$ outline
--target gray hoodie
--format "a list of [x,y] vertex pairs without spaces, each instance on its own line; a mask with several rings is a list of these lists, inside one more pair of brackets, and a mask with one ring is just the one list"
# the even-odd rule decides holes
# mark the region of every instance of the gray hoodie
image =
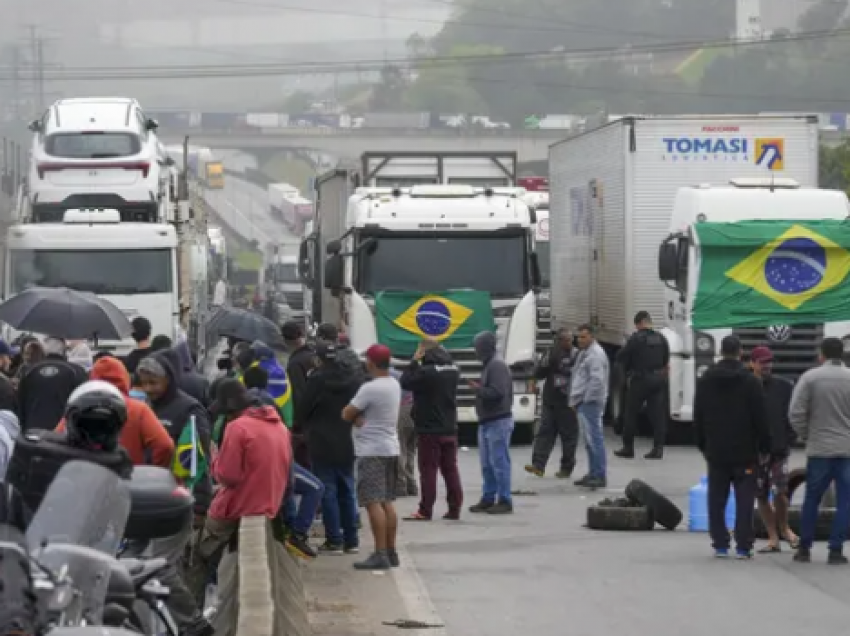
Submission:
[[803,374],[798,381],[793,392],[789,412],[790,422],[802,441],[806,441],[806,452],[809,457],[822,458],[850,458],[850,370],[841,361],[828,361],[822,365]]
[[480,387],[477,391],[475,401],[476,412],[480,425],[491,421],[512,416],[513,394],[513,380],[510,370],[505,362],[496,354],[496,336],[491,332],[481,332],[474,338],[474,345],[477,357],[483,362],[483,368],[480,381]]
[[569,403],[574,407],[583,403],[595,403],[604,407],[607,401],[609,386],[609,362],[606,353],[598,343],[594,341],[590,346],[580,352],[573,368],[572,380]]
[[0,412],[0,482],[4,480],[9,463],[13,453],[15,442],[20,434],[20,425],[17,417],[12,411],[4,410]]

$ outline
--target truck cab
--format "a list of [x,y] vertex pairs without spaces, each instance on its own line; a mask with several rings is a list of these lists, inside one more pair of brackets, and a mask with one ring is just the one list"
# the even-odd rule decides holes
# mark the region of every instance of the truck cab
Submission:
[[[797,302],[778,302],[766,291],[768,298],[759,297],[764,306],[748,305],[736,314],[729,308],[730,286],[739,284],[738,264],[747,262],[757,269],[767,285],[771,285],[769,267],[789,267],[790,278],[803,266],[813,268],[812,276],[824,276],[825,268],[806,251],[815,246],[808,238],[795,247],[783,232],[814,222],[846,222],[850,214],[847,197],[843,192],[801,187],[791,179],[769,178],[733,179],[728,186],[701,186],[680,188],[675,198],[668,236],[661,244],[658,257],[658,276],[665,287],[666,326],[662,330],[670,345],[671,355],[669,374],[669,413],[674,422],[693,422],[693,404],[697,379],[718,359],[720,343],[725,336],[735,333],[741,340],[746,354],[759,345],[770,345],[775,357],[774,373],[794,380],[817,363],[819,343],[826,337],[840,337],[850,346],[850,310],[833,312],[827,316],[813,312]],[[775,224],[776,239],[746,239],[742,226],[754,221],[764,236],[770,236],[771,224]],[[721,240],[708,241],[707,224],[712,224]]]

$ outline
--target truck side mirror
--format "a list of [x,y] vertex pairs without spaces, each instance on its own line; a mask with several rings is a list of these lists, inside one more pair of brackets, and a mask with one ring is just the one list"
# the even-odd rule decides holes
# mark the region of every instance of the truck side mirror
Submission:
[[28,127],[29,130],[36,133],[41,132],[42,128],[41,121],[37,119],[32,121],[31,121]]
[[334,254],[327,259],[325,263],[324,274],[324,285],[326,289],[334,290],[338,290],[343,287],[344,271],[344,264],[343,257],[338,254]]
[[342,245],[341,241],[337,240],[332,240],[327,243],[326,248],[326,253],[331,256],[339,253],[342,249]]
[[155,131],[159,128],[159,124],[157,120],[150,118],[152,119],[148,119],[145,123],[145,127],[147,131]]
[[309,289],[313,289],[315,282],[313,262],[313,254],[315,250],[316,242],[315,238],[310,237],[303,240],[299,247],[298,271],[301,282]]
[[660,245],[658,257],[658,276],[661,281],[668,282],[676,281],[678,270],[678,253],[676,244],[672,242],[665,242]]

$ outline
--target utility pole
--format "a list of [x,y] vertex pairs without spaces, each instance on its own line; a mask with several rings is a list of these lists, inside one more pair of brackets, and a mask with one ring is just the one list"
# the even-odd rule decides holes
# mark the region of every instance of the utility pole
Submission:
[[32,82],[35,95],[34,96],[36,109],[40,114],[44,109],[44,77],[43,42],[39,34],[35,25],[29,25],[29,36],[31,63]]

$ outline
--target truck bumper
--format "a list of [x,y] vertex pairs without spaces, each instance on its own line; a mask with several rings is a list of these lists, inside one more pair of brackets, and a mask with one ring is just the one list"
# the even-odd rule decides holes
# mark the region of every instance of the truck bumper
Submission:
[[[536,418],[536,407],[537,395],[533,394],[520,394],[514,395],[513,402],[512,413],[516,424],[533,424]],[[458,422],[467,424],[472,423],[477,423],[478,419],[474,407],[458,407]]]

